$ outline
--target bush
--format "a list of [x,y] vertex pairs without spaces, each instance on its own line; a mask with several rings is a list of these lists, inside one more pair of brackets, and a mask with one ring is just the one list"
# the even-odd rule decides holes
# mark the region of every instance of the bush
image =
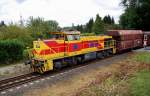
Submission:
[[29,50],[29,48],[25,50],[24,49],[23,56],[24,60],[29,59],[33,57],[32,51],[34,50],[31,48]]
[[0,63],[8,63],[6,64],[11,63],[12,63],[22,59],[23,57],[23,53],[24,47],[22,43],[16,40],[1,40],[0,43]]

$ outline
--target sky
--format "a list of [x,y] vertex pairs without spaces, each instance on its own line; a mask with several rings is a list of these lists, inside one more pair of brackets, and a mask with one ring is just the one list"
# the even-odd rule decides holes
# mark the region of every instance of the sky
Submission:
[[62,27],[66,26],[70,26],[73,24],[75,25],[80,24],[84,24],[88,22],[90,18],[94,18],[95,19],[96,14],[98,14],[102,17],[109,14],[114,17],[114,18],[117,24],[118,23],[119,17],[123,12],[123,8],[119,5],[121,0],[0,0],[0,20],[4,20],[6,23],[15,22],[15,23],[19,22],[20,18],[21,15],[22,17],[22,18],[25,22],[30,16],[37,17],[42,17],[46,20],[56,20],[59,24]]

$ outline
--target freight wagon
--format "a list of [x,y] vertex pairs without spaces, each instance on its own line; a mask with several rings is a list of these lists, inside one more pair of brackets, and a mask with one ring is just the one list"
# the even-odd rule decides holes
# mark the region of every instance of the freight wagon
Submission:
[[143,47],[143,32],[140,30],[108,30],[107,33],[107,35],[112,36],[115,41],[116,39],[116,48],[117,52],[121,52],[127,50],[135,48]]

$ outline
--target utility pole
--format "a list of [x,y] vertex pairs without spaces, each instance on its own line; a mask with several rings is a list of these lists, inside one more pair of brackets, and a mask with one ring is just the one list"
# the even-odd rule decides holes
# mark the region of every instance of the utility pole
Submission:
[[20,26],[24,26],[24,23],[22,15],[20,15]]

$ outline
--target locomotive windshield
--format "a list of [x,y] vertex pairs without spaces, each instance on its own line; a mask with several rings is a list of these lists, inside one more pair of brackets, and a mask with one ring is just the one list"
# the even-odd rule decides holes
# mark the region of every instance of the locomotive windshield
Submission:
[[76,40],[80,40],[80,35],[67,35],[67,40],[69,41]]
[[50,38],[48,39],[57,40],[64,40],[64,35],[60,34],[52,34]]
[[58,40],[63,40],[67,41],[80,40],[80,32],[68,31],[70,32],[51,32],[49,38],[47,39]]

